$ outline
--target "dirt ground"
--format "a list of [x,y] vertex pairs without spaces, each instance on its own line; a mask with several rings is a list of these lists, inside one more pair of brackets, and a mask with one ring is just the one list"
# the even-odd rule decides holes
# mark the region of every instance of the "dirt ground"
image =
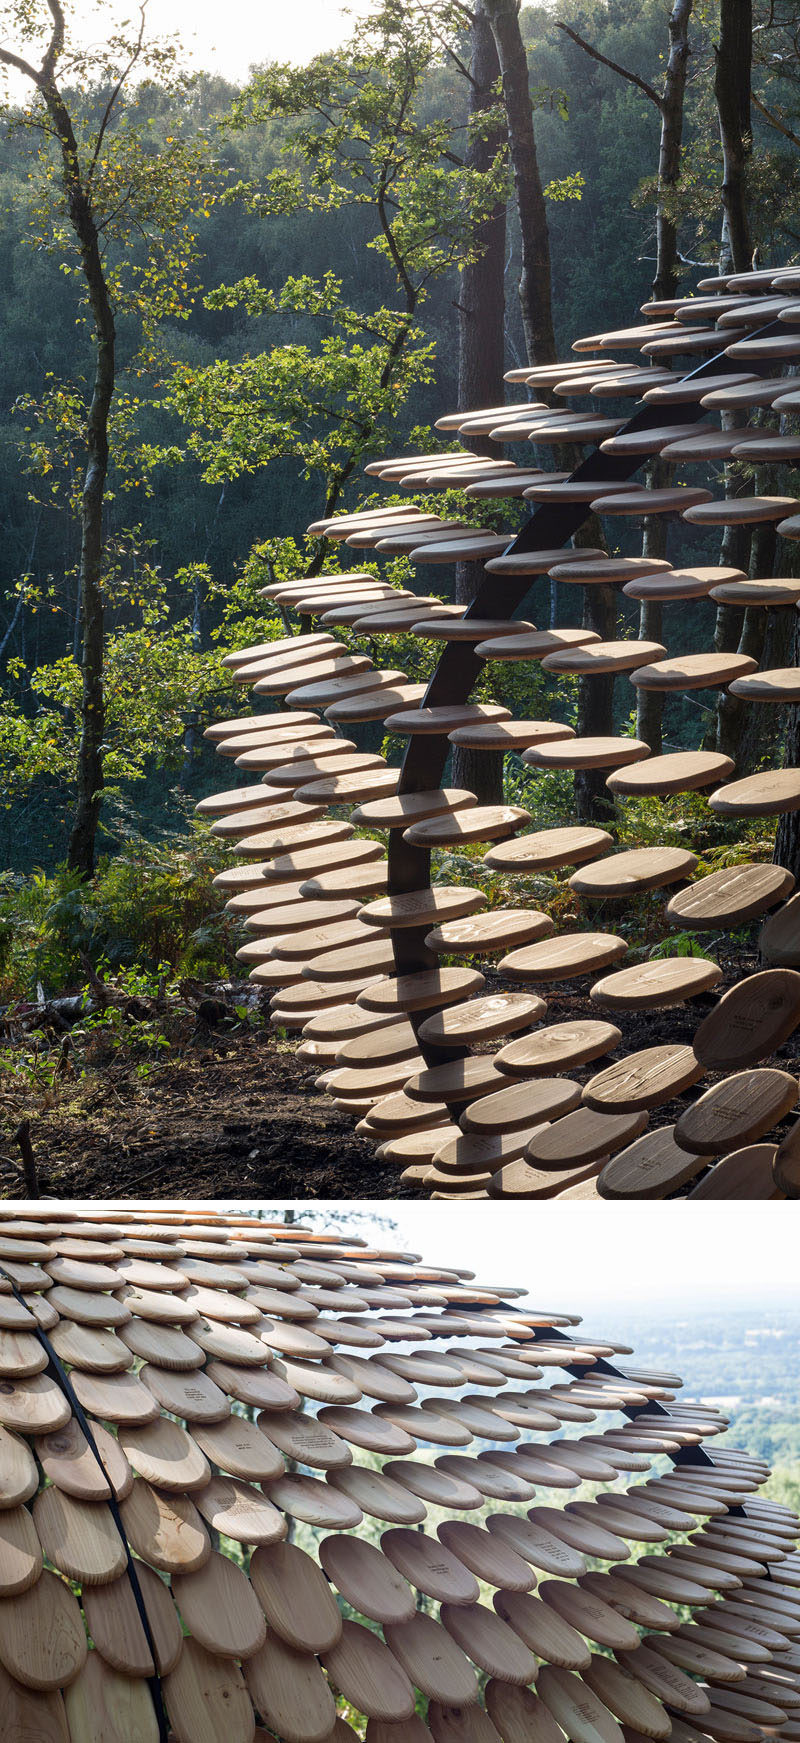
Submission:
[[60,1088],[53,1106],[37,1109],[35,1096],[23,1107],[17,1097],[0,1098],[0,1192],[24,1197],[19,1177],[19,1149],[11,1134],[25,1112],[43,1194],[65,1197],[251,1197],[352,1198],[427,1196],[400,1184],[395,1169],[376,1161],[373,1145],[355,1135],[354,1122],[313,1089],[315,1072],[295,1058],[294,1048],[263,1031],[222,1037],[210,1031],[177,1061],[171,1060],[143,1080],[136,1075],[134,1061],[118,1056],[107,1068]]
[[[0,1084],[0,1194],[25,1197],[19,1170],[20,1151],[13,1134],[26,1116],[42,1194],[66,1197],[201,1197],[391,1199],[428,1197],[425,1188],[401,1182],[397,1168],[377,1161],[373,1145],[355,1134],[355,1121],[314,1089],[315,1070],[296,1059],[295,1043],[277,1038],[266,1029],[227,1034],[199,1026],[186,1047],[143,1077],[137,1075],[135,1058],[119,1051],[109,1063],[73,1083],[60,1084],[53,1098],[29,1092],[25,1098],[6,1081]],[[678,1008],[626,1017],[610,1014],[624,1033],[615,1057],[652,1045],[689,1042],[698,1023],[716,1001],[707,995]],[[548,996],[548,1023],[600,1014],[588,1000],[589,978]],[[800,1074],[800,1039],[793,1037],[772,1063]],[[672,1123],[686,1104],[685,1099],[656,1109],[650,1117],[653,1127]],[[728,966],[726,986],[758,966],[737,956]],[[583,1083],[611,1060],[609,1056],[568,1074]],[[709,1073],[691,1096],[715,1081]]]

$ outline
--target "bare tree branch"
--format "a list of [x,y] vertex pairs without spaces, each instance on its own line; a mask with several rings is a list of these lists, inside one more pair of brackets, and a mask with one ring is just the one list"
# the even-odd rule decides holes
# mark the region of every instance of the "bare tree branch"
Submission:
[[91,185],[105,134],[118,98],[127,80],[141,53],[144,38],[145,24],[146,0],[139,7],[140,19],[138,37],[128,61],[111,93],[99,126],[94,149],[87,173],[87,185]]
[[800,149],[800,136],[792,130],[790,126],[778,116],[768,110],[757,96],[751,92],[751,101],[754,107],[759,111],[769,124],[796,146]]
[[593,59],[604,65],[640,90],[656,107],[659,111],[663,111],[663,99],[653,86],[639,76],[603,54],[584,39],[572,28],[562,21],[555,20],[556,27],[563,32],[578,46]]
[[42,62],[41,75],[42,83],[46,84],[50,82],[53,76],[55,68],[63,50],[65,35],[65,22],[63,8],[60,0],[46,0],[53,20],[53,27],[50,41]]
[[469,68],[453,47],[447,40],[443,32],[434,25],[431,25],[431,34],[460,73],[473,87],[475,82]]
[[0,63],[20,72],[40,88],[43,82],[41,73],[23,58],[6,49],[0,47]]

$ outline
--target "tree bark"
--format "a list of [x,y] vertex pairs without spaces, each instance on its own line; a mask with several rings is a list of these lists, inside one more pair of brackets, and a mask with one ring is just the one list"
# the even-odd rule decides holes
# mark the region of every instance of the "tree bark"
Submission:
[[723,220],[720,260],[720,272],[742,272],[751,268],[752,252],[747,175],[749,158],[752,148],[751,107],[752,33],[752,0],[720,0],[719,42],[715,46],[715,79],[714,86],[723,156],[723,179],[722,188]]
[[[670,45],[662,92],[615,61],[609,60],[564,22],[558,26],[586,53],[640,90],[657,109],[661,120],[657,182],[656,227],[656,270],[653,282],[654,299],[673,298],[677,289],[679,260],[674,195],[680,177],[684,106],[689,50],[689,25],[693,0],[674,0],[669,20]],[[613,681],[600,690],[595,680],[583,681],[579,692],[579,720],[593,719],[593,732],[604,735],[613,732]],[[637,735],[649,744],[654,755],[661,752],[663,699],[659,692],[637,692]],[[594,815],[608,805],[607,791],[597,775],[588,770],[576,780],[576,801],[581,815]],[[658,601],[643,601],[640,610],[639,632],[642,639],[661,640],[662,608]],[[643,555],[662,557],[665,553],[666,531],[662,517],[652,517],[644,523]],[[616,628],[616,615],[609,605],[593,607],[590,600],[584,613],[584,624],[594,628],[593,615],[601,617],[605,626],[600,633],[613,638]],[[649,482],[654,485],[658,467],[655,461]]]
[[[577,725],[578,737],[607,736],[612,730],[614,674],[599,674],[580,680]],[[574,790],[576,815],[580,821],[606,821],[613,810],[613,801],[606,785],[607,769],[577,769],[574,779]],[[584,601],[582,619],[583,627],[597,631],[603,641],[614,639],[617,609],[616,591],[612,586],[587,585],[583,590]]]
[[104,672],[104,605],[102,575],[103,545],[103,514],[109,457],[108,423],[115,382],[115,326],[89,188],[84,185],[72,119],[53,76],[46,77],[40,87],[61,151],[62,179],[69,219],[78,243],[91,312],[96,349],[94,376],[86,430],[87,459],[84,472],[81,507],[80,596],[81,618],[81,723],[77,762],[75,813],[68,848],[68,866],[87,880],[93,875],[103,783],[103,752],[105,717]]
[[[504,288],[506,208],[501,202],[476,230],[480,253],[477,259],[466,264],[460,273],[458,299],[458,409],[470,410],[501,403],[504,396]],[[500,69],[491,26],[482,0],[477,0],[472,13],[469,111],[471,127],[466,156],[467,167],[485,175],[503,143],[498,133],[484,137],[479,126],[481,115],[493,106]],[[476,452],[497,453],[497,445],[482,437],[469,442]]]
[[[500,203],[478,229],[479,257],[461,270],[458,299],[458,407],[465,411],[502,403],[504,396],[504,285],[506,218],[505,206]],[[491,25],[482,2],[478,0],[472,11],[469,110],[472,124],[466,157],[468,167],[486,173],[503,141],[497,133],[484,136],[475,122],[493,105],[500,69]],[[502,801],[504,760],[501,752],[478,751],[454,745],[451,756],[452,785],[475,793],[480,803],[497,804]],[[471,603],[482,579],[482,566],[475,563],[457,563],[455,571],[455,598],[457,603]],[[500,452],[498,445],[483,437],[470,438],[469,446],[476,452],[493,456]]]
[[[454,787],[473,792],[480,804],[497,805],[502,803],[504,787],[504,755],[502,751],[480,750],[453,745],[450,755],[451,782]],[[455,593],[457,603],[470,604],[483,580],[483,564],[462,562],[456,566]]]
[[527,358],[532,365],[557,361],[552,309],[551,268],[549,233],[534,130],[527,57],[519,22],[520,0],[484,0],[494,37],[501,73],[521,237],[521,264],[519,298]]
[[[738,744],[737,775],[745,776],[754,772],[767,761],[773,763],[780,760],[789,709],[773,704],[748,702],[742,718]],[[792,665],[792,645],[795,614],[791,607],[761,609],[765,620],[759,663],[762,670],[771,670]]]
[[674,298],[678,281],[678,250],[674,195],[680,178],[684,104],[689,48],[688,30],[693,0],[675,0],[669,21],[670,46],[661,103],[661,128],[658,170],[658,194],[656,216],[656,271],[653,283],[653,295],[656,300]]
[[[800,883],[800,810],[780,815],[778,824],[773,858],[775,863],[791,871],[796,880]],[[786,710],[785,737],[785,766],[795,768],[800,767],[800,707],[795,705]],[[800,614],[792,612],[793,619],[790,664],[800,666]]]
[[[718,706],[717,749],[734,759],[737,776],[743,777],[753,772],[763,760],[775,738],[783,711],[774,704],[760,704],[741,700],[726,689],[721,693]],[[762,607],[749,607],[742,612],[737,652],[755,659],[763,670],[786,664],[791,635],[787,620],[791,614],[783,608],[767,610]],[[752,579],[767,578],[774,574],[777,538],[774,522],[756,524],[752,529],[749,572]]]
[[639,75],[603,54],[566,23],[557,20],[557,26],[590,57],[614,72],[636,88],[658,109],[661,118],[656,207],[656,271],[653,283],[653,295],[656,300],[674,297],[677,288],[678,268],[677,226],[672,196],[680,178],[684,104],[689,48],[688,32],[693,0],[674,0],[668,24],[670,45],[662,93]]
[[[662,692],[636,689],[636,736],[649,745],[652,755],[660,755],[662,751],[662,729],[664,696]],[[667,555],[667,530],[666,517],[662,515],[646,516],[643,523],[642,557],[663,560]],[[660,601],[652,599],[641,600],[639,615],[639,637],[643,640],[661,642],[663,630],[663,607]],[[650,488],[658,488],[669,481],[669,474],[665,463],[656,458],[647,469],[647,483]]]

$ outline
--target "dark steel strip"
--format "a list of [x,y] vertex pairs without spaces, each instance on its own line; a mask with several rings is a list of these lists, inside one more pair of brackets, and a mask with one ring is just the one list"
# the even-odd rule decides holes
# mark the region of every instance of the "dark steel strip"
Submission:
[[[107,1504],[126,1554],[127,1574],[154,1668],[154,1675],[147,1679],[159,1730],[159,1743],[168,1743],[169,1729],[163,1702],[156,1649],[134,1561],[110,1477],[105,1467],[88,1418],[75,1393],[66,1370],[42,1327],[37,1322],[30,1334],[36,1337],[48,1358],[48,1370],[70,1405],[71,1410],[111,1491]],[[30,1313],[24,1295],[1,1263],[0,1274],[9,1284],[13,1295],[26,1311]]]

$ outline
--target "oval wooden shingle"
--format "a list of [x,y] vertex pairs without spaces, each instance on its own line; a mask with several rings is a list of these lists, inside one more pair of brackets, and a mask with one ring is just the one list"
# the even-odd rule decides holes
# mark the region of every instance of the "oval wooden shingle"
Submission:
[[398,1723],[413,1716],[415,1702],[414,1690],[402,1662],[392,1649],[391,1634],[393,1630],[409,1624],[388,1624],[385,1629],[388,1645],[364,1625],[345,1620],[339,1641],[322,1655],[322,1662],[334,1684],[355,1707],[368,1716]]
[[63,1697],[57,1689],[48,1693],[34,1691],[16,1682],[0,1663],[0,1708],[9,1739],[36,1739],[36,1743],[71,1743]]
[[[128,1676],[151,1677],[155,1669],[149,1644],[145,1635],[130,1579],[127,1573],[108,1585],[88,1590],[83,1599],[86,1622],[96,1649],[110,1666]],[[163,1676],[174,1668],[180,1656],[183,1637],[179,1618],[166,1584],[146,1563],[136,1560],[134,1566],[155,1650],[157,1671]]]
[[[515,1552],[537,1569],[567,1577],[575,1577],[585,1572],[587,1564],[582,1553],[572,1548],[548,1530],[530,1520],[509,1515],[490,1515],[486,1524],[490,1533],[504,1540]],[[512,1589],[527,1589],[516,1584]],[[504,1581],[497,1582],[505,1589]]]
[[493,1602],[498,1613],[540,1659],[572,1669],[581,1669],[589,1663],[590,1657],[589,1649],[583,1637],[553,1609],[531,1594],[497,1591],[494,1595]]
[[416,1587],[438,1601],[469,1605],[477,1600],[479,1593],[478,1581],[461,1560],[443,1544],[421,1532],[404,1529],[397,1529],[382,1534],[381,1549],[394,1568]]
[[450,1635],[478,1668],[490,1675],[502,1677],[504,1681],[528,1685],[536,1678],[537,1667],[534,1655],[510,1626],[495,1612],[476,1602],[468,1604],[443,1603],[440,1613],[442,1624]]
[[14,1508],[30,1499],[38,1487],[39,1478],[35,1462],[27,1442],[4,1428],[0,1428],[0,1509]]
[[800,1024],[800,974],[791,969],[769,969],[746,977],[725,993],[714,1010],[699,1025],[693,1039],[693,1050],[705,1068],[732,1069],[751,1066],[770,1057],[794,1032]]
[[33,1506],[33,1520],[43,1549],[49,1560],[64,1576],[85,1586],[105,1585],[120,1575],[126,1567],[126,1549],[110,1511],[104,1504],[74,1498],[52,1485],[40,1492]]
[[613,973],[596,982],[591,989],[590,997],[594,1003],[610,1005],[614,1009],[633,1009],[663,1008],[678,1004],[710,989],[722,978],[722,972],[717,964],[705,958],[679,956],[672,958],[664,957]]
[[697,863],[696,856],[683,849],[662,847],[629,850],[597,860],[573,873],[569,880],[570,886],[584,897],[595,899],[624,896],[631,896],[687,878]]
[[549,1580],[541,1583],[539,1589],[542,1600],[553,1608],[565,1621],[597,1644],[614,1648],[631,1648],[640,1641],[636,1629],[606,1603],[589,1592],[561,1581]]
[[211,1544],[203,1522],[191,1500],[182,1494],[169,1496],[162,1494],[141,1478],[137,1478],[132,1491],[121,1504],[120,1510],[124,1529],[133,1548],[153,1568],[168,1573],[190,1571],[201,1568],[211,1555]]
[[26,1507],[20,1506],[4,1509],[0,1515],[0,1598],[10,1599],[34,1586],[41,1574],[43,1565],[42,1548],[36,1528]]
[[580,1020],[549,1025],[504,1045],[495,1057],[496,1066],[510,1076],[532,1076],[558,1074],[563,1070],[582,1064],[612,1050],[622,1039],[622,1033],[615,1025],[597,1020]]
[[577,1106],[581,1093],[580,1086],[570,1079],[549,1077],[540,1081],[525,1079],[505,1089],[501,1089],[468,1104],[461,1116],[461,1125],[465,1131],[488,1135],[527,1128],[560,1118]]
[[663,1198],[691,1182],[713,1159],[711,1155],[697,1155],[682,1148],[675,1140],[675,1127],[671,1124],[645,1133],[603,1165],[598,1178],[598,1190],[602,1198]]
[[6,1378],[0,1379],[0,1426],[24,1433],[50,1433],[65,1426],[71,1415],[70,1406],[50,1375],[37,1373],[17,1380]]
[[184,1624],[191,1634],[214,1657],[249,1658],[260,1648],[266,1636],[266,1622],[253,1587],[243,1571],[230,1559],[214,1551],[203,1569],[187,1575],[172,1575],[172,1591]]
[[[434,1743],[499,1743],[499,1734],[486,1711],[476,1706],[465,1708],[448,1707],[439,1702],[431,1701],[428,1708],[428,1718]],[[410,1737],[407,1743],[413,1743]]]
[[498,970],[511,978],[526,981],[545,981],[575,978],[589,974],[602,966],[621,960],[627,953],[627,941],[613,934],[588,932],[563,934],[513,951],[499,961]]
[[435,1043],[450,1044],[477,1042],[525,1029],[545,1014],[546,1002],[537,996],[518,993],[497,993],[474,999],[449,1007],[423,1019],[418,1032],[420,1038]]
[[682,1147],[699,1154],[721,1155],[757,1140],[771,1130],[798,1101],[798,1080],[787,1072],[762,1068],[740,1072],[713,1086],[682,1114],[676,1125],[674,1138]]
[[326,1575],[351,1605],[364,1616],[379,1623],[408,1621],[413,1616],[416,1606],[415,1596],[406,1580],[383,1551],[367,1541],[341,1533],[324,1538],[319,1546],[320,1562]]
[[485,1696],[487,1709],[505,1743],[561,1743],[563,1734],[546,1704],[529,1689],[507,1683],[499,1679],[491,1679],[487,1684]]
[[392,1654],[415,1685],[430,1699],[440,1700],[445,1705],[470,1706],[477,1700],[479,1690],[475,1673],[465,1655],[442,1626],[430,1616],[418,1611],[407,1623],[386,1625],[384,1633]]
[[281,1474],[285,1468],[282,1454],[261,1429],[241,1414],[233,1413],[222,1422],[194,1424],[194,1437],[198,1447],[207,1460],[228,1475],[259,1482],[270,1481]]
[[582,1678],[591,1690],[620,1722],[649,1737],[666,1738],[671,1732],[671,1719],[659,1701],[637,1678],[634,1669],[615,1664],[611,1659],[595,1654],[591,1659],[590,1665],[582,1671]]
[[622,1731],[616,1720],[599,1699],[576,1674],[557,1666],[544,1665],[536,1682],[538,1694],[563,1732],[576,1743],[622,1743]]
[[186,1638],[178,1664],[163,1681],[164,1697],[171,1724],[179,1743],[217,1743],[221,1735],[233,1743],[252,1743],[255,1726],[253,1709],[241,1670],[232,1660],[212,1656],[197,1640]]
[[469,1522],[445,1521],[436,1529],[440,1540],[478,1579],[489,1585],[514,1591],[527,1591],[536,1583],[530,1564],[505,1536]]
[[771,1199],[781,1196],[779,1174],[776,1168],[776,1146],[772,1144],[749,1144],[723,1157],[688,1194],[691,1199]]
[[66,1690],[64,1700],[70,1738],[79,1737],[87,1743],[158,1743],[159,1731],[151,1690],[144,1679],[122,1675],[107,1664],[98,1652],[93,1652],[89,1656],[76,1679]]
[[78,1674],[87,1656],[87,1641],[79,1606],[69,1587],[55,1574],[45,1569],[33,1585],[23,1592],[0,1600],[0,1662],[14,1678],[28,1688],[47,1692],[67,1688]]
[[120,1429],[119,1442],[135,1472],[158,1488],[186,1492],[205,1487],[211,1475],[210,1465],[192,1437],[180,1424],[168,1418],[160,1418],[142,1428]]
[[589,1107],[608,1112],[649,1110],[671,1100],[700,1079],[703,1074],[703,1066],[695,1056],[692,1047],[670,1044],[647,1048],[623,1058],[591,1079],[582,1091],[582,1099]]
[[526,1159],[539,1170],[556,1173],[607,1157],[639,1137],[647,1123],[647,1116],[645,1112],[604,1113],[588,1107],[580,1107],[548,1126],[543,1126],[528,1142],[525,1153]]

